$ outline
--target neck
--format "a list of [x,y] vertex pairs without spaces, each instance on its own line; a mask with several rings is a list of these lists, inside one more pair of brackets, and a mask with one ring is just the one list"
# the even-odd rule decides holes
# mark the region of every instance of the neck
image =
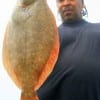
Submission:
[[63,23],[73,23],[71,24],[79,22],[83,20],[84,19],[81,18],[77,19],[72,19],[63,21]]
[[87,22],[83,19],[79,19],[81,20],[68,21],[63,22],[63,25],[66,25],[71,26],[69,25],[74,26],[79,25],[83,23],[83,24]]

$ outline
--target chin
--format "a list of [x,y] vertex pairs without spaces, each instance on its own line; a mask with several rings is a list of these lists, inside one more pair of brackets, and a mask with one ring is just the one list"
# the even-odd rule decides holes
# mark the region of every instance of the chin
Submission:
[[75,17],[71,16],[62,16],[62,21],[66,22],[67,21],[72,21],[76,18]]
[[71,22],[75,20],[74,18],[66,18],[68,19],[63,19],[63,22]]

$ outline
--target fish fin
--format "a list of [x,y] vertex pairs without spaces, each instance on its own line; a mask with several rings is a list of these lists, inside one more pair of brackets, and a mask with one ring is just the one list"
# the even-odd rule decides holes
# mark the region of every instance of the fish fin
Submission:
[[20,100],[39,100],[36,94],[37,93],[29,92],[23,92],[25,91],[21,92],[21,95]]

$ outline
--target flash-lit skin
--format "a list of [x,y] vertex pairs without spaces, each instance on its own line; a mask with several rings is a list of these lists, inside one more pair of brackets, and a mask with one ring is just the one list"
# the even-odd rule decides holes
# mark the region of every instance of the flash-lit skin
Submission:
[[84,6],[84,4],[82,0],[58,0],[56,1],[57,3],[58,10],[60,14],[63,21],[65,22],[68,21],[66,22],[70,21],[73,21],[82,19],[82,13],[81,13]]

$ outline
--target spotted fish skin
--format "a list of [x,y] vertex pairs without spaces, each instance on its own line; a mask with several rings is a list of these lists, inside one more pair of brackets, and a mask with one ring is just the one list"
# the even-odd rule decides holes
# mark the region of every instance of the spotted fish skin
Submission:
[[59,38],[56,23],[54,16],[51,11],[47,4],[46,0],[21,0],[21,3],[18,3],[15,7],[11,17],[9,21],[5,32],[3,44],[3,60],[4,66],[10,76],[15,83],[21,90],[22,91],[21,96],[21,100],[38,100],[38,98],[35,92],[40,87],[50,74],[52,71],[58,57],[59,49]]

